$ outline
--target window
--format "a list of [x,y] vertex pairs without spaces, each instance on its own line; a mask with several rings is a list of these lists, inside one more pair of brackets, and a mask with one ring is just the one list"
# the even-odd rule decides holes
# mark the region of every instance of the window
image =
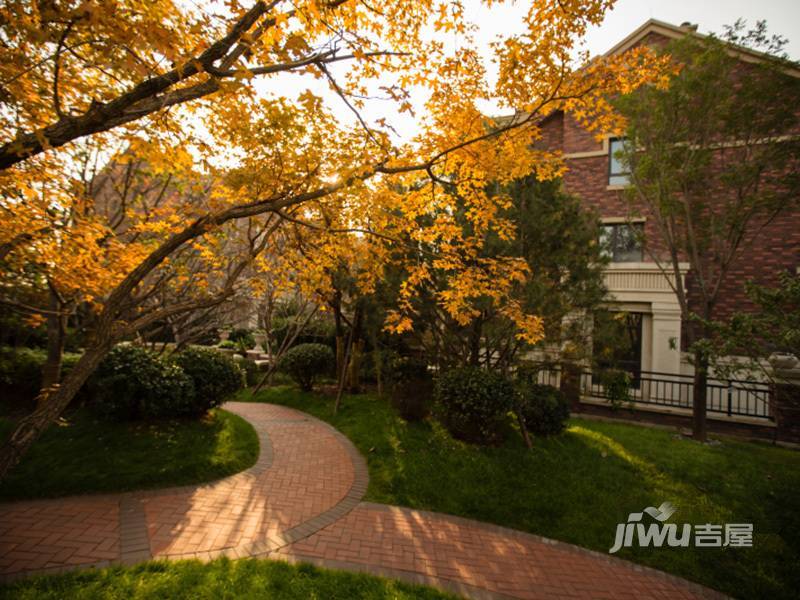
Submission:
[[625,185],[629,183],[629,172],[626,166],[618,159],[619,153],[623,150],[625,138],[611,138],[609,141],[609,185]]
[[642,242],[643,236],[643,223],[606,223],[601,226],[600,244],[604,255],[610,257],[612,262],[641,262],[643,258]]

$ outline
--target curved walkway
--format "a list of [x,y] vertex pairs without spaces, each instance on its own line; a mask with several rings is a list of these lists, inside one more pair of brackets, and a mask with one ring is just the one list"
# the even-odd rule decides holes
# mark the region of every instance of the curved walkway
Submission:
[[304,413],[275,405],[231,402],[224,407],[250,421],[260,436],[261,454],[256,464],[246,471],[209,484],[121,494],[76,497],[0,504],[0,579],[11,579],[29,574],[139,562],[153,558],[200,558],[265,556],[385,575],[444,588],[474,598],[700,598],[723,597],[718,593],[673,576],[581,548],[516,531],[448,515],[362,502],[368,480],[366,463],[349,441],[332,427]]

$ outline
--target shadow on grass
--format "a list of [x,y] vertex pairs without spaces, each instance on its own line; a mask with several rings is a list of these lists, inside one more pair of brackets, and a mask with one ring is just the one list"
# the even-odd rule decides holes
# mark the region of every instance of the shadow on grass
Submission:
[[[0,500],[64,496],[76,494],[124,491],[208,482],[243,470],[255,464],[259,451],[257,434],[250,424],[237,416],[222,410],[214,410],[202,419],[193,421],[175,420],[135,423],[114,423],[98,419],[85,409],[71,414],[48,429],[0,487]],[[0,438],[7,436],[13,426],[9,420],[0,420]]]

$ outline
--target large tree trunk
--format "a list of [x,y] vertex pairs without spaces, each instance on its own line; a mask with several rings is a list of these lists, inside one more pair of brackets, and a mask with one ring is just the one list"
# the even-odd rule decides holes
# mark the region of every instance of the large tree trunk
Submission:
[[85,382],[105,356],[113,345],[113,341],[109,339],[89,347],[75,366],[58,386],[42,392],[43,397],[37,403],[37,409],[19,421],[9,437],[0,450],[0,481],[3,481],[8,474],[18,463],[23,455],[39,437],[60,415],[69,404]]
[[694,354],[694,365],[695,369],[693,385],[693,438],[702,442],[706,442],[706,404],[708,373],[708,358],[705,352],[697,349]]

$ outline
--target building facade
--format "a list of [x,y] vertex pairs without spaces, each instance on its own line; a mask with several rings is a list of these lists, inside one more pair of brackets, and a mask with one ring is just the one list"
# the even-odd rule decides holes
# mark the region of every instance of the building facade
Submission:
[[[542,121],[542,146],[562,150],[568,170],[562,179],[566,191],[579,197],[586,206],[595,210],[601,218],[604,239],[611,261],[605,275],[609,296],[608,308],[627,329],[631,343],[623,352],[622,362],[634,371],[689,375],[693,371],[685,354],[684,326],[677,297],[667,280],[675,278],[672,273],[664,273],[651,255],[665,256],[666,249],[653,222],[623,196],[628,179],[615,155],[622,141],[609,135],[599,140],[564,112],[555,112]],[[723,319],[750,306],[743,285],[747,279],[763,285],[776,285],[781,272],[797,273],[800,266],[800,212],[796,208],[781,213],[759,231],[757,236],[749,240],[743,253],[744,258],[735,263],[722,283],[713,318]],[[692,25],[675,26],[651,19],[611,49],[607,54],[614,55],[640,45],[660,47],[672,40],[688,35],[698,35]],[[758,53],[731,46],[731,54],[745,63],[763,60]],[[692,273],[687,262],[680,264],[681,276],[691,289]]]

